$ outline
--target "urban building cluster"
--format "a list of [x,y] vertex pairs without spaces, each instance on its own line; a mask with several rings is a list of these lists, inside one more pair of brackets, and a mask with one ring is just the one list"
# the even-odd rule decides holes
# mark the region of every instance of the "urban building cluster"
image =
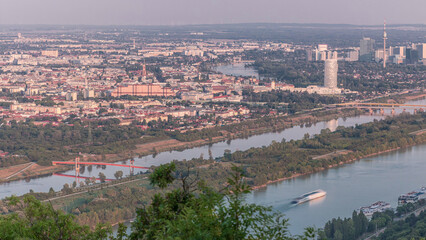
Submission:
[[[92,37],[61,34],[54,35],[38,34],[19,34],[15,36],[0,36],[0,45],[15,46],[0,53],[0,87],[2,91],[0,116],[7,120],[25,121],[32,118],[39,120],[53,117],[60,121],[75,116],[90,119],[118,118],[121,124],[129,124],[135,121],[147,123],[170,118],[209,116],[209,120],[203,120],[205,126],[214,124],[218,118],[231,118],[231,122],[250,117],[250,110],[238,103],[244,102],[243,91],[249,91],[257,93],[275,90],[284,90],[292,92],[304,92],[331,95],[350,93],[355,93],[347,89],[338,88],[337,80],[338,61],[371,61],[375,58],[380,61],[379,49],[375,49],[375,40],[363,38],[359,48],[343,49],[331,49],[325,44],[319,44],[314,50],[309,46],[274,42],[241,40],[172,40],[168,41],[127,39],[123,40],[112,33],[104,33],[100,36]],[[242,54],[254,50],[269,52],[280,51],[290,53],[297,51],[307,51],[307,60],[317,61],[321,60],[325,61],[324,76],[324,84],[320,86],[313,85],[302,88],[280,81],[262,81],[259,77],[235,76],[227,75],[211,69],[207,71],[203,64],[208,62],[214,65],[239,62],[252,63],[254,60],[242,59]],[[426,44],[413,44],[411,48],[401,47],[389,47],[388,60],[397,63],[424,63],[426,56]],[[221,107],[220,102],[236,103],[228,108]],[[190,36],[202,36],[201,32]]]
[[[365,37],[360,40],[359,47],[355,47],[342,49],[343,48],[330,49],[327,44],[318,44],[318,46],[314,48],[309,48],[306,50],[308,61],[324,61],[328,59],[336,59],[340,61],[352,61],[375,62],[383,62],[384,58],[383,47],[378,47],[375,40],[369,37]],[[412,43],[405,46],[389,46],[386,50],[386,63],[401,64],[409,64],[414,65],[419,64],[426,65],[426,43]]]

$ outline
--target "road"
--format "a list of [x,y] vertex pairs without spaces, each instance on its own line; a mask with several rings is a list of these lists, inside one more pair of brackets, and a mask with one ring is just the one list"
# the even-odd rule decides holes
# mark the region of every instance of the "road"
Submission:
[[29,165],[24,168],[20,170],[5,178],[6,180],[9,179],[26,170],[35,164],[36,163],[32,162],[28,164]]
[[373,238],[373,237],[377,237],[386,230],[386,226],[385,228],[383,228],[366,238],[363,240],[369,240]]
[[[396,218],[392,221],[395,221],[393,222],[402,221],[404,220],[412,214],[415,214],[413,215],[418,216],[422,211],[426,210],[426,206],[422,206],[424,207],[419,208],[414,211],[404,215],[404,216],[400,218]],[[366,238],[363,239],[365,240],[369,240],[373,238],[373,237],[377,237],[386,230],[386,227],[383,228]]]

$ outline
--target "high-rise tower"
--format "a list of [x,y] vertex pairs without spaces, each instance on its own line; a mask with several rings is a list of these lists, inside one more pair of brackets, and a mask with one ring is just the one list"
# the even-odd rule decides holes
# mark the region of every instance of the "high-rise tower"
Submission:
[[383,54],[383,68],[386,68],[386,63],[387,59],[386,54],[386,42],[387,38],[386,27],[386,21],[384,21],[384,28],[383,39],[384,43]]
[[362,61],[366,62],[370,62],[373,60],[374,54],[374,50],[375,40],[373,39],[364,37],[364,38],[360,40],[360,45],[359,60]]
[[324,82],[324,86],[328,88],[337,88],[337,78],[338,64],[337,59],[329,59],[325,60],[325,65]]

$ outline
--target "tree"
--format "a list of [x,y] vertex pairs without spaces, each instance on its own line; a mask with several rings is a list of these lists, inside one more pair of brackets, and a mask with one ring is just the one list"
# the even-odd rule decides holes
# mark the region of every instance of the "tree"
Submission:
[[128,236],[126,232],[127,228],[123,223],[119,223],[117,231],[117,236],[110,239],[115,240],[123,240],[128,239]]
[[67,183],[63,185],[63,187],[61,191],[65,193],[65,194],[69,194],[73,192],[72,188],[68,185],[70,184],[68,184]]
[[92,184],[95,184],[97,180],[95,176],[92,176],[90,179]]
[[55,194],[55,192],[53,188],[51,187],[50,186],[49,192],[49,196],[54,196]]
[[[174,163],[159,166],[150,176],[150,184],[165,189],[172,184],[179,183],[179,187],[174,188],[163,195],[158,193],[152,198],[152,202],[149,206],[137,210],[137,217],[132,227],[133,231],[129,239],[290,239],[287,229],[288,221],[282,214],[274,212],[268,207],[245,203],[243,195],[249,192],[249,188],[243,181],[244,174],[240,168],[232,167],[233,174],[228,180],[228,186],[222,192],[218,192],[206,186],[204,182],[198,180],[197,175],[188,168],[179,170]],[[308,237],[312,233],[307,233],[303,239]]]
[[91,181],[91,179],[89,178],[87,178],[83,181],[85,181],[85,183],[87,186],[90,185]]
[[106,177],[104,173],[100,172],[99,175],[98,174],[101,183],[104,183],[106,179]]
[[123,177],[123,173],[120,169],[120,171],[116,171],[114,174],[114,176],[117,180],[122,178]]
[[81,226],[76,223],[73,215],[63,213],[61,210],[55,210],[49,203],[42,203],[30,195],[25,195],[22,199],[14,197],[7,199],[8,205],[17,209],[17,212],[8,215],[0,216],[0,239],[86,239],[91,240],[102,239],[108,239],[108,236],[111,232],[111,228],[103,225],[98,225],[94,231],[91,231],[88,226]]

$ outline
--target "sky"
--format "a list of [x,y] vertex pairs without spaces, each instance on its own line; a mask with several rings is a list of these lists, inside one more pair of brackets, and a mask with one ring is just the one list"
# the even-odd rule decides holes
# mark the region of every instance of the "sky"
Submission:
[[198,24],[249,23],[320,23],[341,24],[374,25],[382,24],[384,19],[390,24],[426,24],[426,0],[0,0],[0,24],[20,24],[101,25],[175,25]]

